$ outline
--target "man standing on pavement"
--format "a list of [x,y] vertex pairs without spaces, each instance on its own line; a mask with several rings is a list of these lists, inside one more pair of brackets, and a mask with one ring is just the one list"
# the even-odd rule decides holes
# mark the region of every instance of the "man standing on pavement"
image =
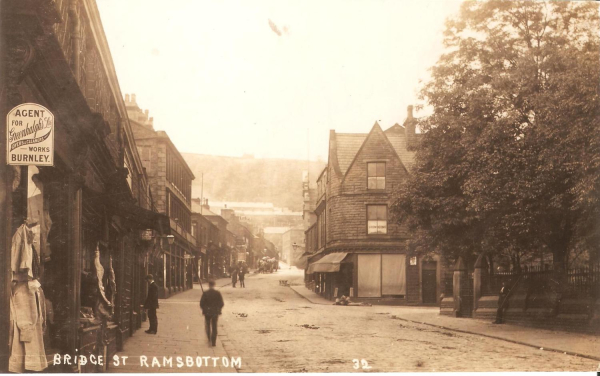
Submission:
[[211,280],[209,282],[209,289],[203,293],[200,302],[200,307],[205,318],[205,327],[207,336],[212,346],[216,346],[217,332],[218,317],[221,313],[222,308],[224,304],[222,296],[220,292],[214,289],[215,285],[215,281]]
[[157,315],[155,310],[159,308],[158,299],[158,288],[155,282],[152,274],[147,274],[146,279],[149,284],[147,297],[143,307],[147,310],[148,317],[150,324],[150,328],[144,332],[150,334],[156,334],[158,325],[157,320]]
[[507,295],[507,290],[506,283],[502,282],[501,288],[499,292],[498,306],[496,318],[494,324],[502,324],[503,322],[503,312],[505,307],[505,302]]

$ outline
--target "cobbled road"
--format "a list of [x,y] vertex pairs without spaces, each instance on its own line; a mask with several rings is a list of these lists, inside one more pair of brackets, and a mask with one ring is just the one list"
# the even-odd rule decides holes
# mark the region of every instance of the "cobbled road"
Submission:
[[500,340],[450,331],[394,319],[394,312],[404,308],[379,306],[367,307],[312,304],[289,288],[279,284],[279,279],[285,279],[294,284],[302,284],[302,271],[285,269],[271,274],[254,274],[246,278],[246,289],[227,286],[220,288],[226,302],[220,323],[226,328],[229,340],[249,370],[256,372],[339,372],[492,371],[596,371],[599,365],[597,361],[559,353],[549,352]]

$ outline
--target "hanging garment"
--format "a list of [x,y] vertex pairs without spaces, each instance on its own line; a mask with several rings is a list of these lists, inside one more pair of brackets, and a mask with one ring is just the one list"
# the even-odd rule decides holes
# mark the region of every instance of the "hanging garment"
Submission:
[[32,229],[35,235],[34,242],[33,244],[37,247],[38,253],[45,259],[50,256],[50,250],[47,242],[50,229],[52,225],[52,221],[49,214],[47,202],[45,205],[43,198],[43,185],[41,189],[37,185],[33,195],[28,198],[28,222],[32,224],[36,224]]
[[9,346],[10,350],[9,367],[9,372],[14,372],[21,373],[25,371],[44,371],[48,366],[45,351],[43,337],[43,328],[45,324],[45,300],[39,283],[36,279],[28,282],[18,282],[13,285],[10,301],[10,323],[11,329],[9,333]]
[[12,280],[15,281],[25,282],[29,280],[33,279],[33,254],[32,245],[34,234],[24,223],[17,230],[13,236],[11,248],[11,260]]

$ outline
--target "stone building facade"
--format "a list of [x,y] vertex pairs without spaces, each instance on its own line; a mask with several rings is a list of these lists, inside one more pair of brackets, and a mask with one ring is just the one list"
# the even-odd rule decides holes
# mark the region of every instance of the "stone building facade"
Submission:
[[[204,231],[210,231],[211,239],[208,244],[205,259],[205,274],[207,278],[220,278],[228,274],[232,260],[232,255],[236,253],[235,248],[236,243],[235,238],[235,234],[229,230],[229,222],[220,215],[212,211],[207,199],[203,200],[197,198],[192,200],[194,213],[200,213],[202,220],[195,214],[194,215],[198,222],[200,234]],[[212,226],[207,224],[203,225],[207,220]]]
[[147,174],[151,193],[158,212],[166,215],[169,219],[170,232],[175,238],[175,242],[171,245],[165,244],[162,238],[163,251],[152,260],[151,269],[156,276],[156,281],[159,286],[159,297],[167,298],[173,294],[190,288],[194,273],[192,262],[192,257],[200,252],[197,246],[197,239],[191,234],[192,224],[192,215],[191,186],[195,176],[165,131],[155,131],[153,123],[153,119],[148,117],[148,110],[142,111],[138,106],[135,94],[125,96],[125,104],[140,157]]
[[[42,360],[54,354],[112,357],[142,323],[141,302],[145,295],[148,254],[152,253],[154,246],[139,235],[148,228],[159,234],[168,219],[154,211],[152,198],[148,193],[149,182],[138,153],[95,0],[56,0],[51,2],[1,2],[0,59],[0,127],[6,135],[6,114],[13,107],[27,102],[41,105],[54,114],[54,166],[7,166],[6,153],[0,153],[0,211],[7,220],[0,223],[0,270],[6,271],[0,276],[0,372],[42,371],[47,365]],[[21,245],[32,250],[31,280],[36,304],[45,303],[46,312],[53,312],[52,317],[37,317],[48,324],[36,336],[38,354],[28,353],[36,364],[22,364],[22,358],[13,354],[19,343],[13,341],[11,352],[7,346],[14,329],[15,318],[10,314],[11,286],[21,271],[12,269],[11,245],[16,241],[22,241]],[[87,363],[79,368],[81,372],[103,372],[106,367]],[[31,242],[17,236],[19,231],[39,233]],[[64,366],[45,371],[78,372],[77,366]],[[1,137],[0,146],[4,151],[6,138]]]
[[330,132],[329,155],[328,164],[317,180],[316,223],[306,231],[307,251],[317,252],[310,257],[307,272],[311,286],[326,297],[333,298],[345,295],[357,300],[364,300],[384,304],[436,304],[440,291],[441,266],[436,258],[424,258],[413,253],[407,245],[411,235],[406,228],[390,220],[389,209],[392,203],[393,193],[407,178],[413,163],[416,143],[415,122],[410,105],[403,127],[397,124],[384,131],[376,122],[368,134],[349,134]]

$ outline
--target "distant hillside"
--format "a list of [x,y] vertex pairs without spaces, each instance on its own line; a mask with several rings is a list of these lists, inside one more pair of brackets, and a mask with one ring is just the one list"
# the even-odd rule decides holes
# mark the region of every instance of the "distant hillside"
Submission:
[[[197,178],[193,181],[192,194],[194,198],[201,197],[202,173],[204,173],[204,196],[210,200],[221,201],[252,202],[271,202],[278,207],[286,207],[295,211],[301,211],[303,202],[302,193],[302,171],[307,169],[308,162],[300,160],[274,159],[259,159],[251,157],[231,157],[182,153],[184,158]],[[310,161],[310,172],[311,188],[318,175],[325,166],[325,162],[316,162]]]

